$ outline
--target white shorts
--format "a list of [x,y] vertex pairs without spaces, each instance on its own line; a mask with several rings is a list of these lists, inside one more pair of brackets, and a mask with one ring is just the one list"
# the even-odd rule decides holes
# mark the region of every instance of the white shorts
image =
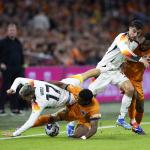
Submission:
[[104,91],[106,87],[110,84],[116,85],[119,86],[125,81],[129,80],[125,75],[120,72],[120,70],[115,70],[117,71],[108,71],[100,74],[98,78],[93,82],[89,85],[89,89],[93,92],[94,95],[96,95],[100,92]]

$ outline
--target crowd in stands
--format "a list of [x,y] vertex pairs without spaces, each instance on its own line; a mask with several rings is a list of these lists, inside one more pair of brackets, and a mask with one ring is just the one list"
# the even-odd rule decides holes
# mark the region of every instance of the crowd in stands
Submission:
[[136,18],[142,19],[145,24],[145,31],[150,32],[150,0],[82,0],[0,0],[0,38],[4,37],[5,32],[7,25],[10,21],[18,24],[19,28],[19,37],[23,44],[24,48],[24,52],[26,64],[30,66],[37,66],[62,65],[66,66],[73,65],[96,65],[98,61],[100,61],[107,49],[109,45],[113,40],[116,35],[121,32],[125,32],[127,29],[128,22],[133,19]]

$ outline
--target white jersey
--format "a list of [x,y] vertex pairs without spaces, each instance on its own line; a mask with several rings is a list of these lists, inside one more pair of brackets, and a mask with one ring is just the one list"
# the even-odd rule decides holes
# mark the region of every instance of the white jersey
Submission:
[[32,112],[29,118],[25,124],[23,126],[13,133],[13,136],[21,135],[20,134],[29,128],[33,126],[33,125],[40,115],[44,108],[49,107],[54,107],[52,108],[64,106],[67,104],[70,105],[74,103],[75,101],[75,99],[73,95],[69,92],[52,84],[42,81],[29,79],[25,78],[16,78],[11,87],[15,92],[17,88],[21,83],[23,85],[32,81],[34,83],[35,91],[35,102],[32,103]]
[[101,61],[98,64],[96,68],[100,69],[102,73],[103,72],[110,70],[114,70],[119,69],[122,63],[124,62],[125,58],[132,59],[132,56],[137,56],[132,52],[137,48],[138,44],[138,43],[134,41],[130,42],[127,36],[127,33],[122,33],[118,35],[113,42],[106,53],[105,54]]

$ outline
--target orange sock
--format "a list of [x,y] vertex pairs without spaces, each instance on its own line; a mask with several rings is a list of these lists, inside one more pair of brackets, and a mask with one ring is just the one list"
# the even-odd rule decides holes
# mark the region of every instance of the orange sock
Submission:
[[144,113],[140,113],[136,112],[135,117],[137,123],[140,124],[142,120]]
[[45,124],[49,123],[50,117],[50,115],[43,115],[39,117],[34,124],[33,127],[41,126]]

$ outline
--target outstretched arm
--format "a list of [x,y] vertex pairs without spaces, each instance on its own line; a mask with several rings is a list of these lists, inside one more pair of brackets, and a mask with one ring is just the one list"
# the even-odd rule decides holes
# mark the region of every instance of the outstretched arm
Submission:
[[17,87],[21,84],[23,85],[27,83],[32,84],[34,84],[34,80],[27,78],[25,78],[19,77],[15,79],[12,85],[8,91],[6,92],[9,94],[14,94],[16,91]]

